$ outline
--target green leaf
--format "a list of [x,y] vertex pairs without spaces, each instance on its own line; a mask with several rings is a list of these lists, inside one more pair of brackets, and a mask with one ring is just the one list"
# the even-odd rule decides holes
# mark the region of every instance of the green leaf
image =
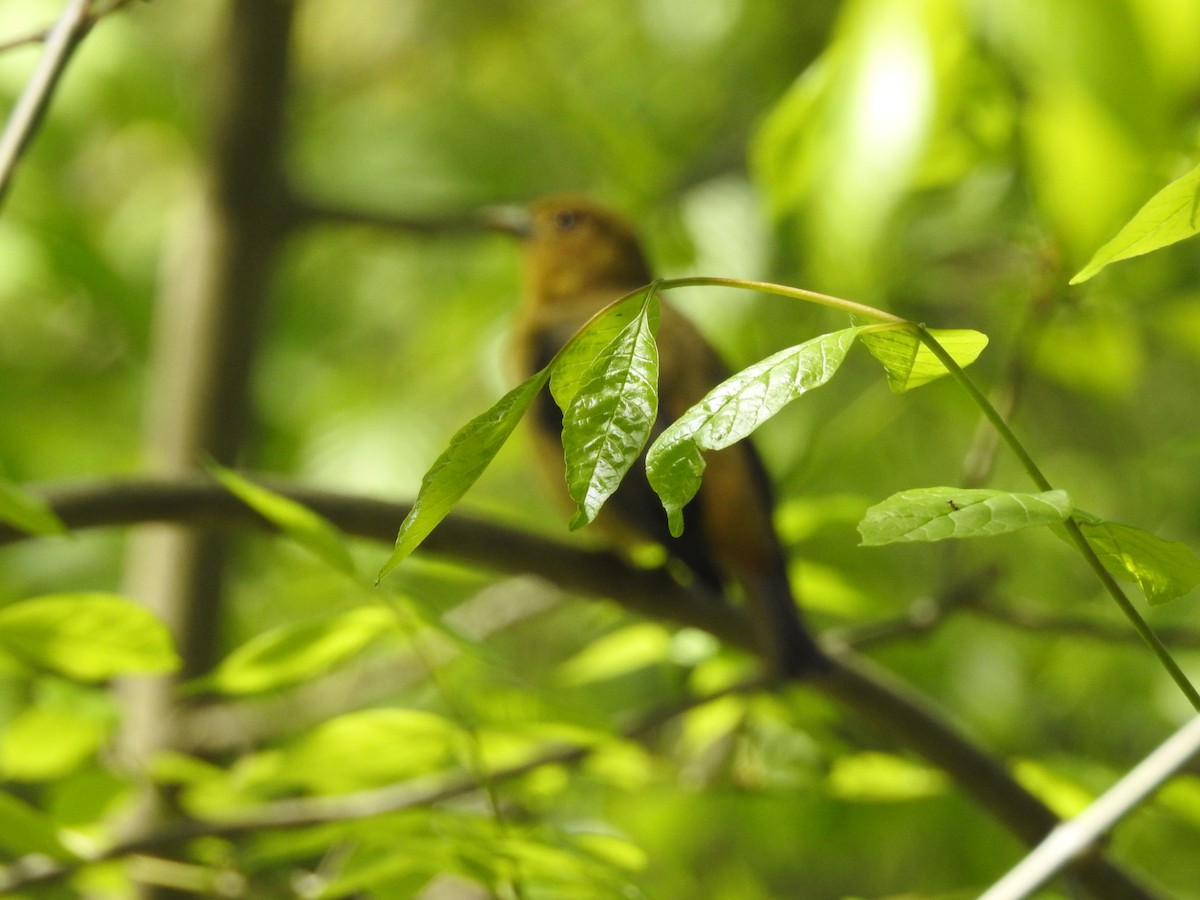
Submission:
[[271,690],[301,682],[323,673],[348,659],[379,636],[395,626],[395,613],[382,607],[370,606],[313,621],[284,625],[256,636],[235,650],[222,661],[205,685],[228,694],[248,694]]
[[249,481],[231,470],[212,463],[209,468],[213,475],[232,493],[291,539],[307,549],[335,570],[356,577],[355,566],[344,534],[330,522],[303,504]]
[[109,733],[109,722],[89,710],[68,709],[48,704],[38,704],[23,708],[7,721],[0,735],[0,774],[7,779],[26,781],[58,781],[72,773],[94,754]]
[[945,793],[947,778],[939,771],[897,755],[873,751],[841,756],[836,760],[828,776],[829,789],[833,795],[845,800],[869,802],[888,802],[907,801]]
[[565,684],[574,686],[612,679],[648,666],[659,664],[670,657],[673,637],[669,631],[657,623],[644,622],[625,627],[596,640],[562,664],[559,669],[559,679]]
[[0,479],[0,520],[20,530],[31,534],[45,536],[67,533],[67,529],[46,501],[23,490],[9,481]]
[[640,292],[616,303],[600,312],[563,347],[553,363],[550,384],[551,393],[556,403],[565,413],[599,354],[624,330],[631,321],[643,314],[647,292]]
[[[897,394],[919,387],[947,374],[945,366],[912,330],[898,328],[871,332],[861,336],[862,343],[884,367],[891,390]],[[970,365],[988,344],[987,335],[971,330],[929,330],[930,334],[962,368]]]
[[167,628],[145,608],[123,597],[98,592],[44,596],[14,603],[0,610],[0,647],[28,664],[49,669],[78,680],[93,681],[124,674],[171,672],[179,665]]
[[460,736],[459,728],[451,721],[433,713],[410,709],[389,708],[365,710],[341,715],[318,726],[282,752],[278,759],[278,777],[292,784],[300,784],[320,793],[336,793],[378,786],[444,769],[453,761]]
[[783,350],[737,373],[719,385],[661,434],[650,447],[647,458],[647,477],[666,509],[672,534],[678,536],[683,530],[682,509],[698,492],[705,464],[700,451],[720,449],[746,437],[790,402],[808,391],[825,383],[834,375],[855,339],[865,326],[857,326],[817,337],[803,344]]
[[60,842],[54,822],[46,815],[36,808],[6,792],[0,792],[0,847],[9,855],[19,856],[36,853],[62,860],[71,859],[71,855]]
[[658,323],[658,298],[652,289],[647,293],[638,313],[599,353],[584,374],[564,415],[562,437],[569,494],[579,507],[570,528],[578,528],[592,521],[636,461],[650,434],[658,412],[658,354],[653,335]]
[[869,509],[858,526],[863,546],[876,546],[898,542],[924,541],[931,542],[952,538],[985,537],[1008,533],[1026,528],[1062,523],[1072,512],[1067,494],[1060,490],[1031,494],[989,490],[936,487],[899,492]]
[[539,372],[508,393],[490,409],[463,426],[452,439],[448,447],[425,475],[413,506],[400,528],[394,549],[378,575],[378,582],[415,550],[477,480],[506,441],[549,378],[549,368]]
[[1070,280],[1070,284],[1077,284],[1089,279],[1112,262],[1145,254],[1192,236],[1200,229],[1200,164],[1185,175],[1169,184],[1152,197],[1116,235],[1096,252],[1086,266]]
[[1200,561],[1190,547],[1184,544],[1165,540],[1141,529],[1077,513],[1083,534],[1104,565],[1114,576],[1138,583],[1150,604],[1161,604],[1190,593],[1200,582]]

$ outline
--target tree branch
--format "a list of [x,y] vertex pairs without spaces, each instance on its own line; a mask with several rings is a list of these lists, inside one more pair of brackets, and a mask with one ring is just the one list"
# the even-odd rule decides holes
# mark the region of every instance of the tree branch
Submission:
[[69,0],[61,16],[47,33],[43,55],[13,109],[0,140],[0,203],[2,203],[21,155],[33,136],[75,48],[90,24],[88,17],[91,0]]
[[[582,550],[461,515],[452,515],[425,541],[424,550],[504,573],[535,573],[577,594],[611,599],[640,614],[704,629],[725,641],[748,650],[756,645],[748,621],[736,612],[703,600],[671,580],[662,570],[638,570],[611,554]],[[912,749],[946,772],[958,786],[1029,846],[1036,844],[1059,823],[1054,813],[1016,782],[999,761],[971,742],[933,704],[885,672],[840,646],[828,647],[833,664],[830,674],[804,682],[806,686],[837,700],[904,747]],[[44,487],[40,492],[70,529],[167,521],[191,525],[238,522],[263,526],[266,522],[219,486],[210,481],[196,478],[176,481],[131,481]],[[272,488],[307,505],[350,534],[390,542],[408,509],[407,505],[273,483]],[[1145,898],[1152,895],[1109,861],[1095,855],[1078,860],[1073,871],[1080,881],[1098,898]],[[28,538],[10,528],[0,527],[0,545]]]

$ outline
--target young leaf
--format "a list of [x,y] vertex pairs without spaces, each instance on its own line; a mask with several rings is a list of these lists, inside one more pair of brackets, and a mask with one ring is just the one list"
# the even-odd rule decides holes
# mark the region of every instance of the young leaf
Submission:
[[1136,527],[1105,521],[1098,518],[1077,514],[1083,534],[1104,565],[1114,576],[1138,583],[1150,604],[1161,604],[1187,594],[1200,584],[1200,560],[1186,544],[1165,540]]
[[645,667],[661,663],[670,657],[673,635],[659,623],[642,622],[619,629],[594,641],[559,667],[558,678],[564,685],[577,686],[616,678]]
[[324,673],[345,661],[396,624],[395,613],[380,606],[368,606],[313,621],[287,624],[258,635],[236,649],[222,661],[204,685],[228,694],[252,694],[299,683]]
[[468,423],[455,434],[448,447],[425,475],[413,506],[400,528],[394,550],[379,573],[378,582],[415,550],[480,476],[506,441],[549,378],[549,369],[543,369],[507,394],[491,408]]
[[700,451],[720,449],[746,437],[786,405],[806,392],[827,382],[837,370],[863,325],[820,336],[800,345],[783,350],[736,374],[720,384],[661,434],[650,447],[647,458],[647,477],[667,511],[671,533],[677,536],[683,531],[682,509],[698,492],[705,464]]
[[45,501],[22,490],[10,482],[0,479],[0,520],[20,530],[31,534],[43,536],[63,534],[68,530]]
[[629,297],[601,312],[563,348],[553,363],[550,384],[551,395],[562,411],[566,412],[597,357],[635,317],[641,315],[644,308],[646,294],[639,293]]
[[1031,494],[990,490],[935,487],[900,492],[871,507],[858,526],[863,546],[876,546],[898,542],[924,541],[931,542],[952,538],[985,537],[1008,533],[1025,528],[1062,523],[1072,512],[1067,494],[1060,490]]
[[1172,182],[1155,194],[1115,236],[1098,250],[1084,268],[1070,280],[1070,284],[1077,284],[1089,279],[1112,262],[1145,254],[1192,236],[1200,229],[1200,164],[1182,177]]
[[247,480],[229,469],[213,464],[208,467],[212,473],[228,490],[290,538],[307,549],[335,570],[355,577],[355,566],[345,538],[341,531],[317,513],[300,503]]
[[383,785],[444,769],[452,762],[461,737],[460,729],[454,722],[434,713],[416,709],[378,708],[347,713],[328,720],[305,733],[278,755],[279,777],[287,783],[303,785],[319,793],[340,793]]
[[122,674],[170,672],[177,668],[179,662],[166,627],[142,606],[123,597],[98,593],[45,595],[15,603],[0,609],[0,648],[27,664],[53,670],[71,678],[87,681],[100,680]]
[[[891,390],[897,394],[919,387],[947,374],[947,370],[943,364],[912,330],[897,328],[884,331],[875,331],[862,335],[861,340],[870,353],[884,366]],[[943,347],[960,366],[966,367],[976,359],[988,343],[987,335],[971,330],[930,330],[929,334]]]
[[585,372],[564,415],[562,435],[568,490],[579,508],[571,524],[572,530],[591,522],[635,462],[649,437],[658,409],[658,354],[654,339],[658,318],[658,299],[652,291],[647,293],[639,312],[602,350]]

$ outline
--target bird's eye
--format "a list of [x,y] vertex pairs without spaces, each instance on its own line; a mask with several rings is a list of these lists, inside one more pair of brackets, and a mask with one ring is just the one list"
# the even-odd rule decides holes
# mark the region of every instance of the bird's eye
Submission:
[[555,226],[558,231],[568,231],[572,229],[577,225],[581,218],[580,214],[573,210],[560,210],[554,214],[553,220]]

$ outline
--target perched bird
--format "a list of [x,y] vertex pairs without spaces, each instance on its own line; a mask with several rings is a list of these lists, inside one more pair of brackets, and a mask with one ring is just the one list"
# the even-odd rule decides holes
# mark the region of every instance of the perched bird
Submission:
[[[731,585],[739,585],[753,618],[762,652],[774,676],[788,678],[820,672],[826,661],[801,621],[787,576],[785,558],[772,524],[772,500],[766,473],[753,447],[745,441],[709,455],[699,494],[684,510],[684,533],[678,538],[671,537],[662,505],[645,480],[645,452],[601,512],[596,524],[625,538],[632,534],[661,544],[709,590],[723,595]],[[509,227],[523,238],[523,302],[516,329],[515,349],[524,375],[540,370],[589,317],[616,298],[651,282],[652,276],[635,232],[624,219],[584,198],[554,195],[533,204]],[[660,359],[658,419],[651,440],[729,374],[713,349],[684,315],[663,302],[657,339]],[[538,452],[543,466],[553,471],[565,497],[561,440],[562,415],[547,390],[531,412]]]

